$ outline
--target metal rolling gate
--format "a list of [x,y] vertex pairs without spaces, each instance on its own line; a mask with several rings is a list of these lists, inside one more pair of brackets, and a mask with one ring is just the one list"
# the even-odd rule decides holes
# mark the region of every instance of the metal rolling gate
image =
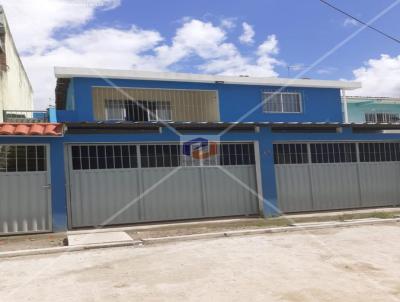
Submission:
[[[253,192],[257,192],[254,147],[253,143],[220,143],[218,156],[205,160],[201,160],[201,166],[194,160],[184,160],[181,154],[181,146],[177,144],[99,144],[73,145],[69,146],[69,183],[70,187],[69,210],[70,227],[74,228],[89,226],[114,225],[151,221],[163,221],[195,218],[258,214],[258,198]],[[245,186],[239,184],[237,180],[241,181]]]
[[0,234],[12,234],[23,233],[46,232],[51,231],[52,227],[51,222],[50,180],[48,160],[48,147],[44,145],[10,145],[0,144]]
[[283,213],[371,207],[400,205],[400,142],[336,142],[334,143],[284,143],[274,144],[274,156],[278,201],[278,206]]

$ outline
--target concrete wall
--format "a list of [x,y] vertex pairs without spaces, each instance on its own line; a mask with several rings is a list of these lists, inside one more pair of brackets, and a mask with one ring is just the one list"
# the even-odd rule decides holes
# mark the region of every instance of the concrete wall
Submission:
[[0,23],[4,25],[5,32],[2,38],[5,52],[0,55],[3,59],[2,62],[6,64],[4,65],[0,72],[0,123],[3,119],[3,110],[33,110],[33,93],[32,88],[17,51],[6,19],[4,13],[0,7]]
[[[262,91],[276,91],[282,87],[247,85],[216,84],[196,83],[153,81],[125,80],[108,80],[93,78],[73,78],[73,88],[74,98],[67,97],[67,100],[71,99],[75,100],[74,110],[67,113],[64,111],[59,111],[59,121],[94,121],[92,98],[92,86],[104,86],[108,87],[113,85],[120,87],[182,89],[194,89],[217,90],[218,92],[220,117],[221,121],[232,122],[239,120],[249,122],[265,121],[286,122],[311,121],[316,122],[340,122],[343,120],[342,115],[341,104],[340,89],[306,88],[289,87],[282,90],[284,91],[301,93],[303,113],[264,113],[262,109]],[[67,104],[67,108],[71,108],[74,106]]]

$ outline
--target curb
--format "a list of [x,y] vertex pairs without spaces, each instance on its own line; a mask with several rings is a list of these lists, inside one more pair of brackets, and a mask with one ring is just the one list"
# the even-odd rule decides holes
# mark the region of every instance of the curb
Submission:
[[366,221],[356,221],[334,222],[328,224],[324,223],[324,224],[309,225],[301,226],[302,225],[284,227],[268,228],[256,229],[233,231],[220,232],[177,236],[154,238],[142,239],[143,244],[152,244],[173,242],[216,238],[227,237],[242,236],[251,235],[268,234],[275,233],[296,232],[310,230],[327,229],[345,227],[368,225],[384,224],[389,223],[395,223],[400,222],[400,218],[395,218],[391,219],[377,219]]
[[324,223],[313,225],[301,225],[281,227],[244,230],[220,232],[166,237],[144,239],[136,241],[129,241],[110,243],[94,244],[74,246],[69,246],[37,249],[14,251],[4,252],[0,252],[0,258],[8,258],[24,256],[64,253],[95,249],[134,246],[139,246],[145,244],[153,244],[185,241],[205,239],[209,239],[227,237],[278,233],[297,232],[309,230],[328,229],[346,227],[368,225],[372,225],[392,223],[396,223],[400,222],[400,218],[395,218],[391,219],[376,219],[365,221],[352,221]]
[[42,255],[64,253],[80,251],[95,249],[106,248],[120,247],[133,246],[138,245],[143,243],[140,241],[135,241],[131,240],[133,241],[128,241],[112,243],[92,244],[87,245],[67,246],[49,248],[35,249],[14,251],[0,252],[0,258],[8,258],[24,256],[38,255]]

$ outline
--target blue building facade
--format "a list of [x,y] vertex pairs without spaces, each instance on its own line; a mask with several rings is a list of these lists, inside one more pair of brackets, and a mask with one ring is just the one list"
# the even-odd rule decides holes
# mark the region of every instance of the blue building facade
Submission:
[[[288,87],[282,86],[238,84],[181,82],[148,80],[123,80],[117,79],[83,78],[77,77],[71,79],[68,88],[65,110],[58,110],[57,115],[58,122],[77,122],[84,121],[91,122],[97,120],[93,113],[92,91],[93,87],[112,87],[158,89],[203,90],[216,91],[218,95],[220,116],[220,121],[227,122],[263,122],[267,121],[276,122],[343,122],[343,116],[341,108],[340,88],[330,88]],[[262,104],[263,100],[263,93],[279,92],[298,93],[301,98],[301,112],[292,112],[288,113],[278,112],[264,112]]]
[[[364,124],[346,124],[342,113],[341,90],[358,88],[360,84],[345,82],[262,78],[203,76],[179,74],[135,73],[136,72],[60,68],[55,70],[58,81],[56,91],[56,117],[51,121],[65,124],[67,129],[63,137],[0,137],[0,144],[45,144],[49,146],[51,185],[52,231],[83,227],[93,227],[106,225],[210,217],[245,215],[275,216],[283,213],[390,205],[397,205],[399,194],[397,186],[379,183],[374,190],[380,194],[373,200],[367,200],[365,184],[371,181],[358,174],[361,169],[369,169],[378,162],[383,170],[400,162],[398,125]],[[181,155],[177,146],[200,138],[206,138],[210,143],[203,152],[198,144],[193,151],[198,157],[187,162],[174,158]],[[165,179],[179,167],[180,182],[167,184],[154,194],[146,191]],[[121,200],[132,199],[135,209],[125,216],[117,210],[127,206]],[[214,161],[204,155],[211,153],[214,141],[218,144],[219,155]],[[116,212],[118,217],[106,218]],[[339,181],[351,176],[350,181]]]

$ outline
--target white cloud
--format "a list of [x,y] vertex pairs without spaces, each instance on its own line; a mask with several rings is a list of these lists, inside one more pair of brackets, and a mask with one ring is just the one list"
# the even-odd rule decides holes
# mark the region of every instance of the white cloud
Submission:
[[286,66],[292,71],[300,71],[305,69],[305,65],[301,63],[297,64]]
[[343,26],[347,27],[352,26],[358,26],[359,24],[355,19],[351,18],[346,18],[343,23]]
[[234,18],[223,18],[220,23],[222,28],[230,29],[234,28],[236,25],[235,23],[236,19]]
[[392,57],[388,55],[381,55],[380,59],[371,59],[361,67],[353,71],[354,76],[354,80],[362,83],[363,88],[350,92],[354,95],[375,96],[400,97],[400,55]]
[[255,32],[252,26],[249,24],[245,22],[242,23],[243,32],[239,38],[239,41],[243,44],[250,44],[254,43],[254,38]]
[[247,57],[243,56],[234,44],[227,42],[228,38],[224,28],[216,26],[209,22],[193,19],[187,21],[178,29],[172,41],[171,45],[164,44],[154,49],[155,55],[147,56],[144,64],[149,64],[149,68],[162,70],[166,70],[173,65],[181,62],[188,58],[195,56],[203,60],[201,64],[195,66],[199,71],[208,73],[230,75],[252,75],[275,76],[274,68],[279,62],[273,56],[278,54],[278,41],[274,35],[269,36],[267,40],[259,46],[253,57]]
[[20,52],[33,52],[42,51],[49,47],[54,46],[57,42],[53,37],[54,32],[60,29],[75,28],[86,23],[93,18],[96,9],[111,9],[119,5],[120,0],[34,0],[2,0],[1,3],[5,9],[8,20],[11,25],[12,33],[17,46]]
[[183,24],[176,32],[171,45],[164,44],[154,49],[155,55],[147,57],[148,61],[159,69],[163,70],[172,65],[192,55],[196,55],[203,59],[209,59],[220,55],[224,50],[220,48],[223,42],[226,38],[226,33],[222,28],[215,26],[209,22],[203,22],[199,20],[192,19]]
[[[227,30],[234,26],[234,19],[224,19],[230,22],[222,22],[217,26],[212,23],[186,17],[178,27],[171,41],[166,41],[158,31],[142,29],[134,25],[125,29],[109,27],[99,29],[88,22],[95,20],[96,10],[112,9],[120,4],[120,0],[40,0],[34,1],[22,0],[18,2],[11,0],[2,0],[17,46],[34,88],[36,108],[44,108],[54,103],[54,95],[55,79],[53,73],[53,66],[77,66],[81,67],[153,70],[176,70],[204,72],[218,74],[276,76],[274,69],[280,63],[275,57],[279,52],[277,38],[272,34],[262,44],[258,46],[252,55],[244,56],[234,44],[229,42]],[[21,23],[21,20],[30,20],[29,25]]]
[[233,44],[226,43],[221,46],[221,50],[225,49],[225,54],[219,57],[206,62],[200,66],[201,70],[208,73],[214,73],[226,75],[269,76],[277,76],[277,74],[274,70],[275,66],[283,64],[273,56],[279,53],[278,42],[275,35],[271,35],[258,47],[254,57],[246,57],[242,55]]
[[54,102],[54,97],[55,79],[53,73],[53,66],[69,66],[126,69],[134,67],[141,68],[141,54],[157,45],[162,39],[158,32],[142,30],[135,27],[130,28],[132,29],[120,30],[111,28],[90,30],[58,42],[56,46],[42,54],[33,54],[22,57],[28,70],[34,88],[36,107],[43,108]]

